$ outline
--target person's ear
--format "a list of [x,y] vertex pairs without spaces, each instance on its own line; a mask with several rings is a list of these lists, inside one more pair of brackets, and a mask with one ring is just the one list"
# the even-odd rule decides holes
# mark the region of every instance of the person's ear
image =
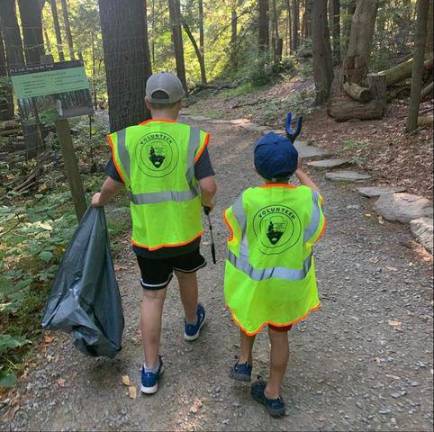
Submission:
[[151,103],[149,102],[147,97],[145,97],[145,101],[146,107],[147,107],[150,112],[151,110]]

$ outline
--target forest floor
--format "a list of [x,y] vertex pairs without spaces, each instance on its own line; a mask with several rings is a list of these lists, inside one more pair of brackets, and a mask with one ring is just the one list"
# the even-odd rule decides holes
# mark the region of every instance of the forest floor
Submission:
[[[201,300],[208,310],[208,320],[200,339],[190,345],[183,340],[183,318],[176,283],[169,286],[163,324],[162,351],[166,368],[160,391],[153,397],[137,396],[121,382],[128,377],[134,387],[138,387],[142,352],[138,327],[138,318],[141,289],[138,282],[139,273],[125,235],[123,252],[119,254],[115,264],[122,294],[125,319],[124,348],[115,360],[87,358],[73,347],[68,336],[56,333],[47,334],[36,356],[9,397],[10,408],[0,421],[1,430],[305,430],[377,430],[430,431],[433,423],[432,295],[431,260],[417,248],[412,247],[412,238],[407,226],[385,222],[381,224],[371,214],[371,202],[354,191],[352,185],[329,183],[322,174],[313,173],[325,197],[328,232],[316,249],[317,271],[323,308],[290,333],[291,358],[282,393],[288,404],[288,416],[279,420],[272,419],[249,397],[249,387],[229,380],[228,370],[235,360],[238,347],[238,333],[224,307],[223,296],[223,280],[226,231],[220,216],[243,189],[260,181],[252,168],[252,148],[258,135],[228,123],[201,122],[200,126],[212,133],[212,155],[219,185],[219,197],[214,219],[219,264],[210,265],[199,273]],[[267,376],[268,342],[265,334],[260,334],[255,347],[254,375]],[[313,140],[314,118],[306,121],[305,136]],[[209,238],[205,235],[202,250],[210,263]],[[359,124],[346,124],[347,134]],[[199,102],[188,111],[200,110]],[[227,117],[238,118],[234,112],[228,112]],[[209,116],[209,111],[203,108],[201,114]],[[203,101],[215,108],[217,103]]]

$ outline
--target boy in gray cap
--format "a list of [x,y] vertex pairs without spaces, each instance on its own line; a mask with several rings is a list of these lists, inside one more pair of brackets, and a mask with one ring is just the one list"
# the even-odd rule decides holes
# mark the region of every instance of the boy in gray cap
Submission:
[[198,301],[198,286],[196,272],[207,264],[200,252],[200,243],[203,230],[201,216],[202,206],[213,209],[216,190],[214,174],[207,147],[211,136],[202,130],[177,122],[181,106],[181,100],[185,95],[180,79],[169,73],[160,73],[150,76],[146,88],[146,104],[151,112],[152,119],[109,135],[107,139],[112,151],[112,160],[107,164],[106,171],[108,175],[100,193],[94,194],[92,206],[104,206],[124,185],[129,193],[132,224],[132,243],[141,271],[141,285],[144,293],[141,308],[141,328],[144,351],[144,362],[141,374],[141,391],[146,394],[154,394],[158,389],[159,380],[163,372],[163,364],[159,351],[162,313],[167,287],[175,274],[179,284],[181,298],[185,313],[184,338],[187,342],[196,340],[205,321],[205,309]]

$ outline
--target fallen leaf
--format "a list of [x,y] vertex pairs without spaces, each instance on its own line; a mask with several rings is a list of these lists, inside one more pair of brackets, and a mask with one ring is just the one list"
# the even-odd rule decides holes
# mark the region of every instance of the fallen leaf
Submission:
[[395,272],[399,270],[393,267],[387,266],[386,265],[386,269],[390,270],[388,271],[392,271]]
[[123,377],[122,375],[122,384],[126,386],[131,386],[131,382],[130,379],[128,375],[124,375]]
[[56,381],[59,386],[63,388],[64,386],[65,388],[65,383],[66,383],[65,379],[61,378],[60,378]]
[[378,222],[383,225],[384,225],[384,221],[383,217],[379,216],[378,218]]
[[54,337],[53,336],[45,335],[44,336],[44,343],[46,344],[50,344],[54,341]]
[[400,321],[396,320],[389,320],[388,323],[390,326],[395,327],[400,327],[402,323]]
[[136,399],[137,397],[137,390],[135,386],[133,385],[134,386],[129,386],[128,389],[128,394],[131,399]]
[[367,217],[371,217],[372,215],[368,213],[366,213],[365,216]]

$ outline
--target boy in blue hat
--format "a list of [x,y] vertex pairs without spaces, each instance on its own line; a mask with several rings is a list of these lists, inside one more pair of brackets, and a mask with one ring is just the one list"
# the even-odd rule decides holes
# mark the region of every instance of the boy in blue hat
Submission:
[[[228,239],[228,255],[225,272],[225,301],[235,322],[239,326],[241,339],[239,360],[231,369],[230,376],[237,381],[250,381],[252,370],[252,350],[256,335],[267,325],[271,345],[270,360],[270,373],[268,382],[259,380],[251,386],[252,397],[265,406],[270,415],[281,418],[285,413],[285,404],[281,396],[281,385],[287,367],[289,354],[288,332],[294,324],[302,320],[312,311],[320,307],[316,284],[314,260],[311,249],[325,231],[325,220],[321,207],[321,198],[317,187],[307,174],[302,170],[297,151],[292,143],[295,138],[288,130],[288,138],[272,133],[267,134],[257,142],[254,155],[254,163],[257,171],[265,180],[265,185],[245,190],[230,209],[225,210],[225,220],[232,236]],[[289,178],[295,174],[302,186],[288,184]]]

